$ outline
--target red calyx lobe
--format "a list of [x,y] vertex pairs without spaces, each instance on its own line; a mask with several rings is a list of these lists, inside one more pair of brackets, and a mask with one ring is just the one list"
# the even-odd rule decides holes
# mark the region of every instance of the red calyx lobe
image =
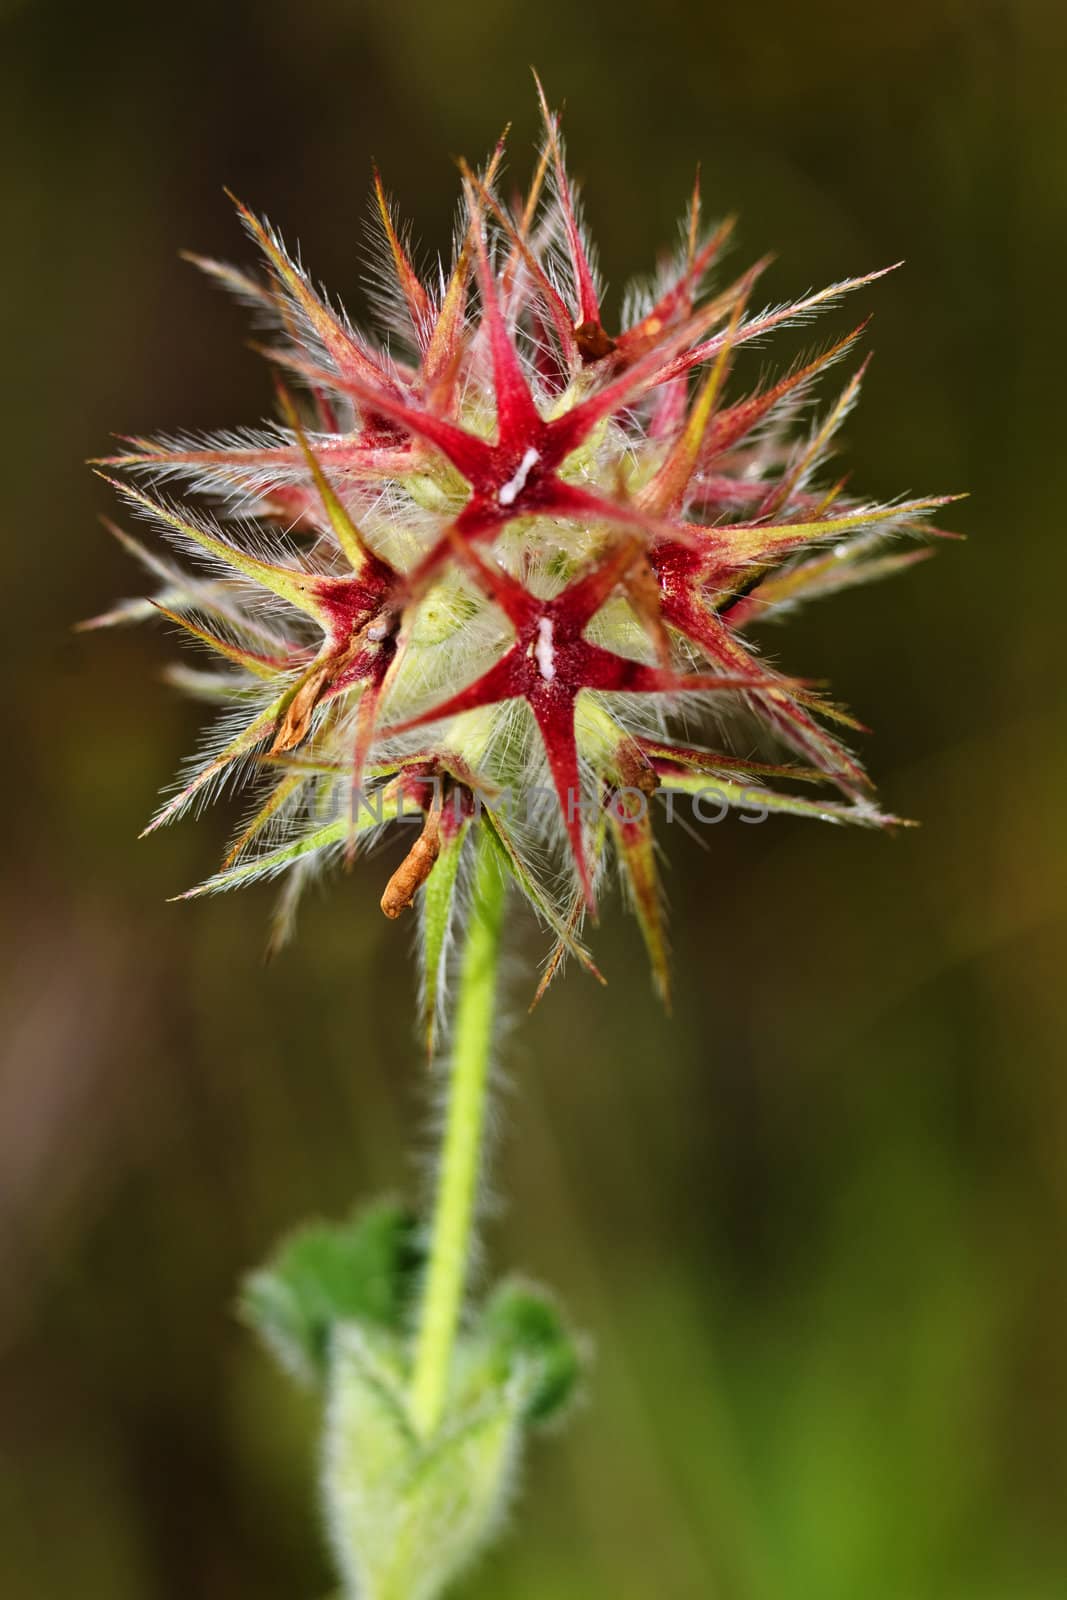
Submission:
[[[740,574],[751,569],[751,562],[731,562],[723,547],[706,551],[664,539],[650,547],[647,557],[659,590],[659,619],[695,644],[724,671],[739,672],[755,669],[751,656],[709,603],[707,590],[716,583],[731,588]],[[866,775],[841,744],[814,720],[794,699],[787,679],[768,674],[760,700],[764,715],[788,743],[829,772],[842,791],[855,797],[870,785]],[[640,603],[638,594],[631,589],[631,597]],[[717,530],[707,530],[712,537]]]
[[301,743],[310,730],[314,709],[321,701],[333,699],[360,683],[365,684],[357,718],[357,730],[353,761],[353,783],[358,786],[375,725],[377,708],[387,673],[395,657],[401,580],[388,564],[367,551],[359,573],[347,578],[328,577],[317,580],[313,590],[324,635],[316,670],[310,673],[279,721],[272,746],[273,753],[291,750]]
[[587,905],[596,909],[582,837],[580,771],[575,726],[576,702],[582,691],[645,693],[749,687],[768,681],[760,676],[735,678],[688,676],[621,656],[586,639],[583,632],[641,551],[635,539],[625,540],[595,568],[574,580],[552,600],[539,599],[503,570],[487,565],[455,536],[452,549],[510,621],[517,637],[506,653],[477,680],[421,714],[385,730],[385,736],[401,733],[437,720],[517,698],[527,701],[540,732]]
[[411,403],[361,378],[345,377],[339,381],[367,409],[375,409],[442,453],[471,487],[471,497],[451,527],[407,576],[411,589],[417,593],[438,570],[452,549],[451,534],[457,533],[466,546],[493,537],[509,520],[526,515],[570,516],[644,528],[649,516],[559,477],[559,469],[601,423],[655,381],[664,362],[686,343],[691,334],[683,329],[564,413],[548,421],[540,416],[503,314],[480,228],[475,230],[475,258],[483,304],[482,330],[486,343],[496,407],[496,440],[489,441],[445,417]]

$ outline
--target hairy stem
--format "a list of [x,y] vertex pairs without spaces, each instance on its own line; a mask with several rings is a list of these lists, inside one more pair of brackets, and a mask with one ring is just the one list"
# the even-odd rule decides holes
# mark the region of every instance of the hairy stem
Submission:
[[423,1433],[431,1433],[441,1420],[447,1394],[453,1352],[467,1280],[484,1135],[505,883],[483,828],[478,839],[474,884],[459,979],[445,1129],[435,1198],[430,1251],[415,1352],[411,1400],[413,1419]]

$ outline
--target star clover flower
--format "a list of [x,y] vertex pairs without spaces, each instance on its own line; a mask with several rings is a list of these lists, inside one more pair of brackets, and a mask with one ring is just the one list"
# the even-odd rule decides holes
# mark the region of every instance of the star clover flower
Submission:
[[[917,531],[945,496],[881,503],[857,498],[826,470],[838,431],[858,397],[863,367],[821,414],[810,415],[815,381],[852,353],[863,324],[774,381],[734,393],[738,353],[778,328],[803,321],[882,275],[872,271],[782,305],[753,310],[761,264],[710,290],[732,228],[729,220],[705,231],[697,182],[677,250],[652,283],[627,293],[620,328],[611,332],[558,125],[542,96],[545,141],[526,197],[505,198],[502,140],[480,174],[462,166],[462,209],[452,262],[422,273],[375,172],[373,298],[380,333],[372,338],[324,294],[269,224],[237,204],[266,269],[258,278],[208,259],[198,264],[252,307],[273,334],[264,351],[278,371],[278,420],[211,438],[133,439],[104,465],[125,503],[168,541],[177,559],[113,529],[160,586],[150,602],[125,602],[95,625],[162,614],[208,651],[217,669],[176,672],[183,685],[221,709],[200,753],[149,829],[233,786],[252,793],[252,804],[220,870],[191,895],[287,874],[274,938],[288,934],[301,888],[313,874],[414,814],[421,831],[381,896],[390,918],[419,902],[423,919],[427,1034],[431,1046],[464,849],[480,829],[555,940],[546,980],[569,952],[595,973],[582,926],[613,863],[629,890],[661,994],[668,996],[667,944],[650,801],[658,790],[714,791],[727,803],[878,826],[888,823],[841,731],[857,725],[814,687],[780,672],[756,649],[751,631],[801,601],[899,570],[928,552],[892,546]],[[837,789],[836,799],[805,799],[788,786],[807,779]],[[194,504],[169,497],[177,484],[191,486]],[[552,804],[514,804],[548,789]]]

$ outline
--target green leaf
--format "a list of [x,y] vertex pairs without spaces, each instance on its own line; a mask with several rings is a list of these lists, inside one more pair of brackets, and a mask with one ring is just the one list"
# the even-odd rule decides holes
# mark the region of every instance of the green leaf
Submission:
[[514,1384],[492,1389],[450,1413],[441,1429],[426,1440],[417,1436],[406,1405],[403,1361],[387,1340],[347,1326],[335,1338],[327,1419],[323,1482],[328,1521],[336,1556],[351,1592],[364,1600],[437,1600],[454,1578],[479,1554],[499,1523],[513,1478],[521,1444],[521,1405]]
[[336,1324],[349,1321],[399,1331],[405,1326],[422,1260],[415,1217],[401,1208],[385,1202],[342,1224],[317,1223],[304,1227],[281,1244],[271,1264],[247,1278],[240,1297],[240,1312],[285,1370],[306,1384],[326,1379],[331,1334]]
[[523,1400],[523,1419],[530,1424],[544,1423],[558,1417],[572,1400],[581,1378],[583,1363],[580,1345],[551,1296],[545,1290],[509,1279],[496,1290],[485,1309],[482,1329],[490,1347],[491,1359],[500,1377],[518,1383]]

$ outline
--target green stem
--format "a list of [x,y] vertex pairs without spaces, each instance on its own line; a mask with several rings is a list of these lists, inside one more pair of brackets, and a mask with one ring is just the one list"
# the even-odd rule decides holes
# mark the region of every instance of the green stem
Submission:
[[505,882],[483,826],[477,845],[474,884],[460,973],[451,1060],[446,1123],[436,1191],[430,1251],[415,1352],[411,1399],[413,1419],[424,1435],[432,1432],[441,1420],[447,1395],[453,1351],[466,1287],[484,1134]]

